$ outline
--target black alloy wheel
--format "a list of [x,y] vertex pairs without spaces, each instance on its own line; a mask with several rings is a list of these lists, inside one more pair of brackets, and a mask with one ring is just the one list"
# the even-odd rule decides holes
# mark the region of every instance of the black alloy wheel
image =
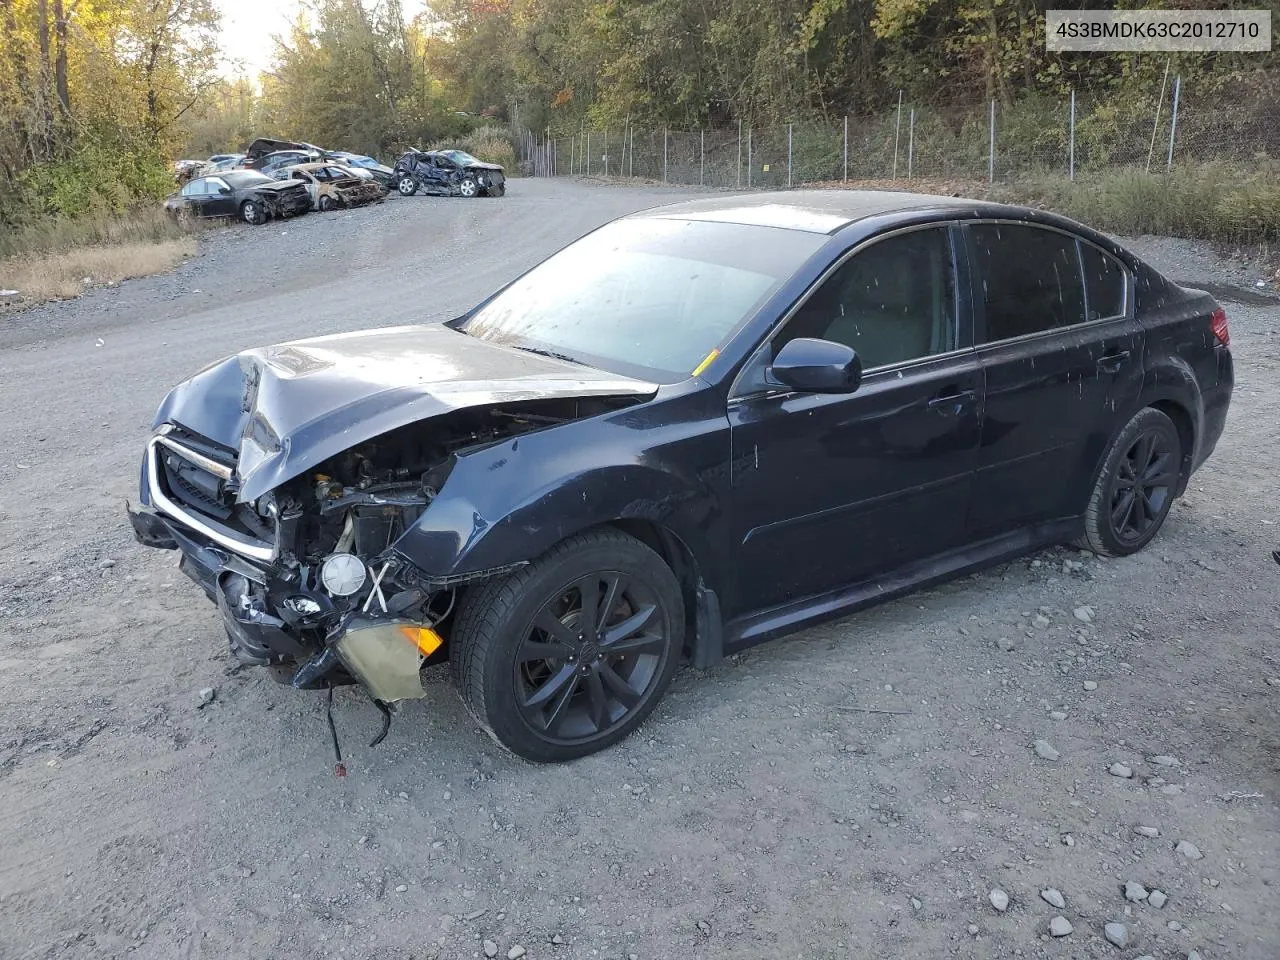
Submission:
[[1104,556],[1125,556],[1141,550],[1156,534],[1169,514],[1181,477],[1183,454],[1181,438],[1172,420],[1160,410],[1145,408],[1133,417],[1113,442],[1098,477],[1085,517],[1085,535],[1080,544]]
[[515,659],[517,701],[524,719],[537,734],[564,744],[597,737],[611,729],[642,703],[658,675],[668,643],[656,596],[649,587],[619,571],[606,571],[585,576],[543,605],[526,628]]
[[652,711],[675,672],[683,645],[685,614],[681,586],[664,560],[649,547],[618,530],[603,529],[569,538],[538,559],[505,578],[485,583],[465,596],[450,637],[450,661],[455,682],[472,715],[500,744],[525,759],[541,762],[570,760],[598,751],[630,734]]

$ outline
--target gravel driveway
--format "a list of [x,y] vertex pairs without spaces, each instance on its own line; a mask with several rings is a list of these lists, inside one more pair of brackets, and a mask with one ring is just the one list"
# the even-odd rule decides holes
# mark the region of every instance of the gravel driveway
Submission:
[[[166,554],[134,545],[123,515],[152,415],[165,389],[207,363],[249,345],[348,329],[445,318],[582,232],[622,213],[690,194],[674,189],[516,180],[504,200],[393,199],[377,207],[210,233],[201,256],[174,272],[0,319],[0,908],[0,958],[277,958],[737,958],[1134,957],[1274,960],[1280,953],[1280,572],[1268,555],[1280,542],[1276,453],[1280,432],[1280,311],[1273,302],[1228,303],[1239,382],[1225,437],[1154,544],[1137,558],[1105,562],[1064,549],[1039,554],[734,657],[706,672],[684,670],[648,725],[621,746],[569,766],[534,767],[501,754],[471,723],[440,670],[375,749],[378,712],[352,689],[334,699],[350,775],[335,779],[322,694],[295,692],[231,665],[215,611]],[[1131,244],[1178,281],[1246,287],[1249,274],[1189,242],[1148,238]]]

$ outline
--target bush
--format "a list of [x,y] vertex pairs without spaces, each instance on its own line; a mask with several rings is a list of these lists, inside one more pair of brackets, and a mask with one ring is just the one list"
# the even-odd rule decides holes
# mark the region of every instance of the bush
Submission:
[[137,206],[157,201],[176,188],[170,167],[158,153],[129,150],[116,151],[94,144],[80,151],[70,160],[35,166],[22,175],[21,182],[41,212],[57,217],[78,217],[92,214],[121,213]]

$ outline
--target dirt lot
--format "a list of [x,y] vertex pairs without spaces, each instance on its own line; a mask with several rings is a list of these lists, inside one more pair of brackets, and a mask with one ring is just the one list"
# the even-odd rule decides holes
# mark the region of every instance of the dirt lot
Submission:
[[[346,329],[446,317],[561,244],[614,215],[686,194],[674,190],[515,180],[505,200],[396,199],[373,208],[216,232],[179,271],[0,319],[0,893],[0,958],[456,958],[480,956],[556,958],[1096,957],[1218,960],[1280,957],[1280,572],[1268,555],[1279,543],[1280,311],[1273,302],[1228,303],[1239,381],[1226,436],[1155,544],[1136,559],[1102,562],[1066,549],[1040,554],[739,656],[704,673],[684,671],[651,721],[626,744],[571,766],[537,768],[502,755],[474,728],[442,675],[398,718],[386,743],[369,750],[378,713],[351,690],[335,698],[350,776],[335,779],[321,695],[292,692],[257,672],[233,670],[214,610],[176,568],[174,555],[136,547],[123,517],[151,417],[165,390],[206,363],[249,345]],[[1132,244],[1179,281],[1248,288],[1249,269],[1183,242],[1148,238]],[[1168,895],[1163,909],[1123,899],[1128,880]],[[1103,925],[1126,923],[1126,947],[1106,943]],[[1051,940],[1049,922],[1061,915],[1074,933]],[[1032,751],[1041,738],[1061,755],[1051,762]],[[1003,914],[988,901],[994,887],[1010,898]],[[198,690],[216,687],[216,700],[199,709]],[[1040,898],[1048,887],[1061,892],[1064,908]],[[1133,769],[1129,779],[1107,773],[1117,761]],[[1174,851],[1185,839],[1203,858]]]

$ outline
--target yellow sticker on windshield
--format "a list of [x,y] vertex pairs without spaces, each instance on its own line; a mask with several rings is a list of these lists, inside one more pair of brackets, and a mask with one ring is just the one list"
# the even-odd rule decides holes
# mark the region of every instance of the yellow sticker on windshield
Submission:
[[712,349],[708,355],[704,359],[692,372],[692,376],[699,376],[714,360],[719,354],[719,349]]

